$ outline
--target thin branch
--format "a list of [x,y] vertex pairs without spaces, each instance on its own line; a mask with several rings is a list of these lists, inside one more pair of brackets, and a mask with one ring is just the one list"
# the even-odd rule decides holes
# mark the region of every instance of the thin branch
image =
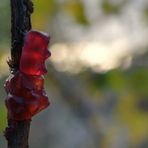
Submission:
[[31,14],[33,11],[33,3],[29,0],[11,0],[11,62],[10,60],[9,65],[11,69],[11,70],[15,70],[15,71],[19,69],[19,65],[20,57],[24,40],[24,36],[26,32],[28,32],[31,28],[31,23],[30,18]]
[[[33,11],[33,3],[29,0],[11,0],[11,43],[11,58],[8,62],[9,65],[12,73],[14,73],[19,70],[19,66],[20,58],[24,41],[24,37],[27,31],[28,32],[31,28],[31,23],[30,18],[31,14]],[[8,119],[8,127],[7,127],[5,132],[5,136],[8,141],[8,148],[28,148],[28,141],[30,125],[30,120],[24,121],[16,121]]]

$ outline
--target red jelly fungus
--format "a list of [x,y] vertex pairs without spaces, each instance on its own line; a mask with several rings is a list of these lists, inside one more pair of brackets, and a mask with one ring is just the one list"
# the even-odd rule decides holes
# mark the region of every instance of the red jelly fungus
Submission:
[[24,72],[25,74],[34,75],[41,75],[47,73],[47,71],[45,65],[45,61],[51,54],[48,50],[49,37],[47,35],[40,32],[35,31],[31,31],[26,35],[25,40],[24,46],[22,50],[22,53],[20,61],[20,71]]
[[51,55],[47,48],[49,40],[48,36],[42,33],[35,31],[30,31],[26,36],[21,58],[20,63],[20,71],[18,71],[14,74],[11,74],[8,78],[5,83],[5,89],[7,93],[7,96],[5,101],[7,109],[8,109],[8,117],[9,119],[18,120],[28,120],[30,119],[36,114],[47,107],[50,103],[48,100],[48,98],[44,89],[44,79],[42,75],[46,73],[47,71],[44,64],[45,64],[45,60]]

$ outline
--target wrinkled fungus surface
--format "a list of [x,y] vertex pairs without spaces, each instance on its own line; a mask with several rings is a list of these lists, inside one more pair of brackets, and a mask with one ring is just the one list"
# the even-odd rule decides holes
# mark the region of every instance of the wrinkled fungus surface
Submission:
[[45,61],[51,54],[49,50],[48,52],[48,49],[49,37],[45,34],[35,31],[31,31],[26,35],[25,40],[24,46],[22,50],[22,53],[20,61],[20,71],[24,72],[25,74],[32,75],[42,75],[47,73],[47,70],[45,66]]
[[43,75],[47,73],[47,71],[45,67],[45,60],[51,55],[47,48],[48,46],[49,41],[49,37],[46,35],[40,32],[35,31],[31,31],[26,35],[25,39],[24,48],[23,46],[22,53],[20,63],[20,70],[15,73],[16,74],[11,74],[7,79],[5,83],[5,88],[7,95],[5,102],[8,110],[8,117],[9,119],[18,120],[26,120],[30,119],[36,114],[42,110],[49,106],[50,102],[49,103],[48,98],[44,89],[44,80]]

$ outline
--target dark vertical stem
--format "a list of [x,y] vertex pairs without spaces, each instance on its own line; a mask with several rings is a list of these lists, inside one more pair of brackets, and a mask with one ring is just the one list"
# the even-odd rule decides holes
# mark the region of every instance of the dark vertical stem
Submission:
[[8,148],[29,148],[28,141],[29,133],[30,125],[30,121],[18,121],[8,120],[8,127],[7,127],[5,132],[5,136],[8,141]]
[[11,0],[11,61],[9,63],[10,68],[15,71],[19,69],[19,65],[20,57],[24,40],[24,36],[26,32],[28,32],[31,28],[31,23],[30,18],[31,14],[33,11],[33,3],[29,0]]
[[[19,70],[19,63],[23,45],[24,43],[24,37],[27,31],[28,32],[31,28],[31,23],[30,18],[31,14],[33,11],[33,3],[29,0],[9,0],[11,1],[10,5],[11,3],[11,58],[8,62],[9,65],[12,73],[14,73]],[[5,132],[5,136],[8,142],[8,148],[28,148],[28,141],[30,125],[30,120],[24,121],[17,121],[9,120],[8,118],[8,127],[7,127]]]

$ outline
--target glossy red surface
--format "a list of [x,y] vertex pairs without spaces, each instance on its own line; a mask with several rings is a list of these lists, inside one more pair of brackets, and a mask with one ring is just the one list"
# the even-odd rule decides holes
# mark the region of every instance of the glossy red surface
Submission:
[[10,75],[6,81],[5,85],[5,89],[7,93],[7,96],[5,100],[6,106],[8,110],[8,118],[14,120],[28,120],[30,119],[39,112],[49,106],[50,102],[49,103],[48,98],[44,89],[44,79],[42,75],[46,74],[47,72],[45,65],[45,61],[51,54],[47,49],[49,41],[49,37],[43,33],[35,31],[31,31],[26,34],[23,50],[22,48],[22,53],[20,61],[20,69],[17,73],[13,74]]
[[10,75],[8,79],[6,80],[5,87],[7,94],[8,94],[5,101],[7,109],[8,109],[8,117],[9,119],[18,120],[27,120],[32,118],[32,116],[33,116],[42,110],[49,106],[50,102],[49,104],[48,98],[45,91],[43,86],[44,84],[44,78],[40,76],[30,76],[18,71],[15,75]]
[[48,49],[49,38],[46,34],[36,31],[31,31],[29,32],[28,32],[25,38],[24,46],[22,50],[22,53],[20,61],[20,71],[21,71],[26,74],[33,75],[42,75],[47,73],[47,70],[45,66],[45,60],[49,57],[51,56],[50,50],[49,52]]

